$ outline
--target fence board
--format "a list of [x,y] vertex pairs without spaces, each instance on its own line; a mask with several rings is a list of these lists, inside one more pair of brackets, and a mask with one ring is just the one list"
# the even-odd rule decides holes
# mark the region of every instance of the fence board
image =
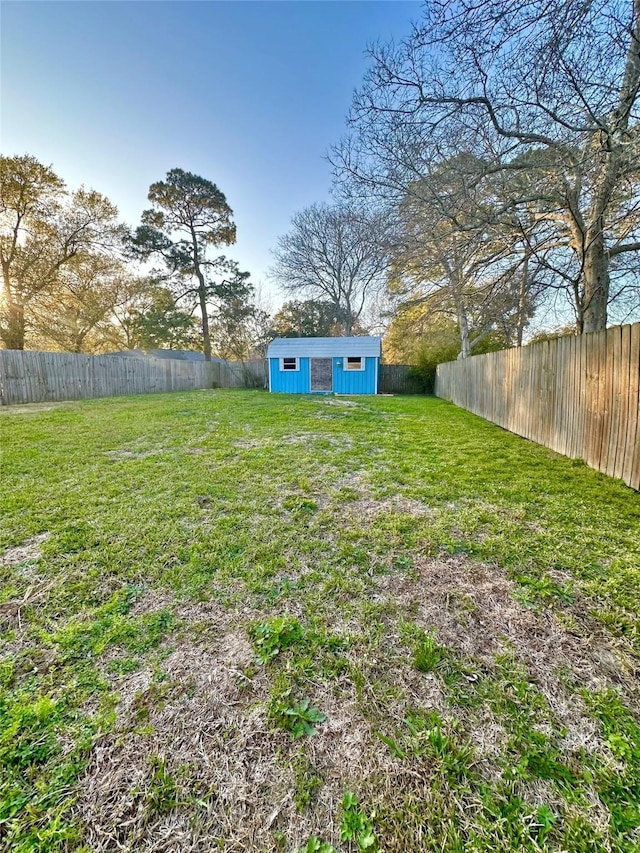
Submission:
[[439,365],[436,380],[436,394],[516,433],[572,458],[582,458],[592,467],[619,478],[636,490],[640,490],[640,323],[632,326],[614,327],[603,332],[542,342],[519,349],[506,350]]
[[609,414],[607,421],[606,438],[607,436],[606,450],[603,444],[603,453],[601,457],[600,467],[607,475],[612,476],[615,468],[618,438],[618,424],[620,417],[621,403],[620,374],[622,370],[621,359],[621,327],[613,327],[607,337],[607,363]]
[[[633,366],[640,363],[640,324],[634,324],[630,330],[630,351],[629,406],[625,447],[625,458],[622,479],[626,482],[635,481],[636,483],[640,482],[640,473],[638,469],[638,451],[640,444],[640,376]],[[634,466],[634,454],[636,458]]]
[[566,402],[570,395],[569,384],[569,378],[567,374],[567,365],[569,358],[569,348],[570,338],[566,337],[559,340],[555,352],[556,357],[555,374],[556,379],[553,418],[550,422],[550,439],[553,443],[553,448],[556,452],[566,455],[566,431],[561,427],[569,417],[569,413],[566,408]]

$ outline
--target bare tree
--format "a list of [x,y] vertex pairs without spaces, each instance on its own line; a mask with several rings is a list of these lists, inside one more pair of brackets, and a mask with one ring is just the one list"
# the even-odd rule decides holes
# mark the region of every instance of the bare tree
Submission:
[[330,301],[344,321],[345,334],[349,336],[368,302],[384,285],[391,244],[391,228],[388,217],[384,214],[345,204],[332,205],[315,204],[295,214],[289,233],[279,238],[274,253],[276,261],[271,276],[289,293],[300,293],[314,299]]
[[464,148],[490,161],[492,172],[525,176],[514,183],[504,209],[535,208],[538,219],[555,227],[554,251],[568,253],[570,263],[562,263],[572,287],[579,331],[596,331],[606,326],[612,264],[621,255],[640,252],[640,201],[638,193],[640,56],[640,0],[434,0],[426,5],[425,19],[400,46],[375,47],[371,52],[372,66],[354,100],[349,121],[351,133],[336,149],[332,158],[340,176],[355,178],[363,186],[402,196],[434,164],[446,161]]
[[486,166],[485,162],[466,152],[436,166],[423,178],[409,186],[409,192],[398,206],[398,236],[390,288],[396,295],[405,297],[407,303],[415,305],[422,303],[431,313],[451,318],[459,330],[461,357],[467,358],[488,334],[499,331],[505,341],[521,343],[524,330],[532,316],[538,292],[530,251],[531,231],[524,222],[509,217],[504,208],[497,188],[487,181],[468,180],[468,175],[482,175]]

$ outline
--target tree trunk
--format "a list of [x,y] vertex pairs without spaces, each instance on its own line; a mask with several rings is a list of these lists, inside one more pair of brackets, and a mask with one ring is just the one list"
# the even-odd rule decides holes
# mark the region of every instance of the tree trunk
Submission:
[[206,300],[206,285],[204,277],[199,264],[199,250],[197,237],[193,226],[191,226],[192,244],[193,251],[194,269],[199,282],[198,289],[198,298],[202,317],[203,349],[205,362],[211,362],[211,345],[209,325]]
[[5,303],[6,307],[6,325],[0,336],[7,349],[24,350],[25,334],[24,306],[19,292],[14,296],[11,285],[10,269],[7,262],[3,258],[2,265],[2,277]]
[[617,107],[608,118],[608,134],[607,145],[602,147],[600,154],[604,157],[600,178],[593,200],[591,224],[585,235],[584,270],[583,333],[596,332],[606,329],[610,278],[609,273],[609,260],[604,241],[604,233],[607,213],[612,198],[623,174],[623,164],[626,156],[625,151],[632,109],[637,98],[640,85],[640,0],[633,0],[633,11],[626,64]]
[[468,318],[461,297],[455,287],[452,294],[457,316],[460,338],[461,349],[458,358],[461,359],[468,358],[471,354],[471,345]]
[[203,349],[205,362],[211,362],[211,345],[209,325],[206,300],[206,290],[204,278],[199,270],[197,271],[199,282],[198,293],[200,308],[202,316]]
[[518,296],[517,326],[516,329],[516,347],[522,347],[524,330],[526,322],[526,314],[527,300],[529,285],[529,264],[530,250],[526,248],[523,263],[522,274]]
[[[344,318],[345,336],[351,336],[353,327],[353,315],[352,311],[351,302],[347,299],[346,303],[346,307],[344,311]],[[338,302],[337,308],[339,314],[341,307]]]
[[582,309],[582,329],[583,333],[596,332],[606,329],[607,317],[607,306],[609,290],[609,265],[605,250],[602,229],[598,228],[597,233],[589,232],[587,236],[587,246],[584,257],[584,292]]
[[466,316],[464,313],[459,322],[461,345],[461,350],[458,358],[464,359],[470,357],[471,353],[471,348],[468,324]]
[[7,308],[7,324],[2,337],[6,348],[13,350],[24,350],[25,340],[25,328],[24,307],[22,303],[13,301],[8,301]]

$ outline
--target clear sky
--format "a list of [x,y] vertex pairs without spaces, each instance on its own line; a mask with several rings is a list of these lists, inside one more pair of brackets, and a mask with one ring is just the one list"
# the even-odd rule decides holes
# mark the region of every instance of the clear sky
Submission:
[[290,218],[297,209],[328,197],[331,170],[323,155],[344,131],[344,118],[367,65],[365,49],[374,40],[402,39],[420,13],[420,2],[351,2],[347,0],[316,2],[242,2],[3,2],[1,14],[1,148],[8,155],[27,153],[52,166],[72,190],[82,184],[103,192],[117,205],[123,220],[135,226],[145,206],[148,186],[176,166],[217,182],[233,209],[238,229],[238,244],[229,251],[258,283],[265,282],[276,237],[287,230]]

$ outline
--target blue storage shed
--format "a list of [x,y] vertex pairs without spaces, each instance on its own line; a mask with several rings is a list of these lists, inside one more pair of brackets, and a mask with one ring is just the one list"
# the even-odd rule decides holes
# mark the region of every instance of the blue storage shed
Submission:
[[269,365],[269,390],[273,392],[302,393],[377,394],[378,372],[381,353],[381,337],[355,337],[277,338],[270,344],[267,354]]

